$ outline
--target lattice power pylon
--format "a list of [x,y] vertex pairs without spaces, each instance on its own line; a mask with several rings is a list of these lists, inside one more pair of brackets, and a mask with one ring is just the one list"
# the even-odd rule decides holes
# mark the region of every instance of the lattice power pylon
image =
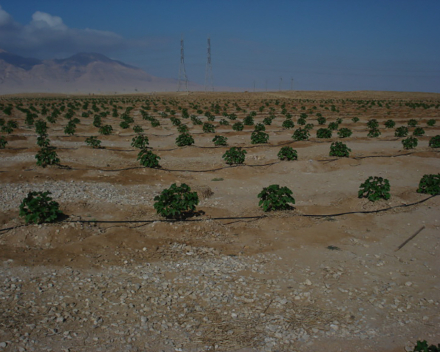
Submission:
[[214,91],[213,80],[212,68],[211,59],[211,50],[210,37],[208,37],[207,42],[207,61],[205,73],[205,92],[208,91]]
[[184,42],[183,37],[182,35],[181,42],[181,55],[179,71],[178,90],[179,92],[184,84],[184,88],[187,93],[188,91],[188,80],[185,68],[184,57]]

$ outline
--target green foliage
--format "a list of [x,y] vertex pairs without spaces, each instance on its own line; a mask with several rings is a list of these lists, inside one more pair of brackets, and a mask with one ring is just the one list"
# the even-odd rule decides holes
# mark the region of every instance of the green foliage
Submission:
[[90,146],[95,149],[101,148],[101,142],[96,136],[87,137],[85,141],[88,146]]
[[313,129],[314,125],[315,124],[309,123],[305,125],[304,128],[305,130],[309,131]]
[[254,118],[250,115],[249,115],[244,118],[243,123],[244,125],[249,126],[254,125]]
[[414,346],[413,352],[440,352],[440,344],[436,345],[438,346],[432,345],[428,345],[427,340],[421,341],[418,340],[415,347]]
[[385,123],[385,127],[388,128],[394,128],[395,124],[396,124],[395,121],[394,121],[390,119],[391,120],[387,120]]
[[413,127],[415,127],[418,123],[416,119],[410,119],[408,122],[408,126]]
[[359,118],[357,117],[353,117],[352,120],[355,124],[356,123],[359,121]]
[[397,128],[396,127],[395,133],[395,137],[406,137],[408,134],[408,128],[405,126],[401,126]]
[[118,125],[123,129],[128,129],[130,126],[128,122],[127,121],[123,121]]
[[270,185],[269,187],[265,187],[258,195],[259,200],[259,205],[265,212],[270,211],[283,210],[287,210],[292,208],[291,204],[295,204],[295,200],[292,196],[292,192],[289,188],[285,187],[281,187],[278,185]]
[[1,136],[0,139],[0,149],[5,149],[6,146],[8,142],[6,140],[4,136]]
[[97,128],[101,127],[102,123],[101,117],[99,115],[95,115],[94,118],[93,122],[93,126],[97,127]]
[[26,224],[31,223],[39,224],[42,223],[50,223],[56,221],[63,213],[59,209],[59,204],[53,200],[50,196],[51,192],[45,191],[47,192],[29,192],[26,198],[24,198],[19,208],[19,215],[25,218]]
[[232,127],[233,130],[238,131],[242,131],[244,127],[243,123],[242,123],[238,121],[239,122],[234,123]]
[[436,120],[435,119],[431,119],[427,121],[427,125],[431,127],[435,125],[436,124]]
[[133,126],[133,131],[136,133],[142,133],[144,131],[142,127],[140,125],[137,125]]
[[217,146],[226,146],[227,144],[227,138],[223,136],[217,135],[213,138],[212,142],[214,142],[214,145]]
[[192,136],[188,133],[181,133],[176,139],[176,145],[180,147],[185,146],[190,146],[194,144],[194,140]]
[[388,180],[381,177],[376,177],[370,176],[364,183],[360,185],[360,189],[358,193],[358,198],[366,198],[373,202],[377,200],[382,199],[388,200],[390,197],[390,184]]
[[193,124],[196,125],[202,125],[203,123],[197,116],[193,115],[190,116],[192,117],[190,117]]
[[373,128],[369,130],[369,132],[367,136],[373,138],[379,137],[381,134],[381,133],[378,128]]
[[292,136],[293,139],[297,141],[306,140],[310,137],[310,134],[308,130],[306,129],[299,128],[295,130],[293,135]]
[[367,126],[371,129],[377,129],[379,127],[379,123],[378,123],[377,119],[372,119],[367,122]]
[[416,136],[423,136],[425,133],[424,129],[421,127],[416,127],[413,132],[413,135]]
[[338,136],[341,138],[346,138],[351,136],[352,135],[352,131],[350,129],[346,128],[341,128],[338,132]]
[[215,133],[215,126],[213,124],[206,122],[203,125],[202,130],[203,128],[203,132],[208,133]]
[[64,133],[68,135],[74,135],[76,130],[76,126],[74,122],[70,120],[64,129]]
[[251,135],[251,143],[254,144],[263,144],[268,142],[269,138],[269,134],[266,133],[261,131],[253,131]]
[[145,149],[149,144],[149,140],[147,136],[141,135],[139,135],[132,138],[131,146],[135,148],[141,149]]
[[317,120],[319,125],[325,125],[325,124],[327,120],[325,117],[320,116]]
[[326,128],[321,128],[317,130],[317,138],[331,138],[332,136],[332,131],[330,129]]
[[266,130],[265,125],[261,123],[259,123],[255,125],[254,130],[255,132],[264,131]]
[[36,164],[44,168],[48,165],[54,165],[59,164],[60,160],[57,155],[55,147],[51,147],[49,146],[47,147],[43,147],[39,150],[35,156],[36,160],[37,160]]
[[347,145],[341,142],[333,142],[330,147],[330,151],[329,155],[331,156],[344,157],[349,157],[349,153],[351,152],[351,149],[348,148]]
[[171,117],[170,119],[172,123],[174,126],[178,126],[181,125],[181,120],[175,117]]
[[435,135],[437,136],[432,137],[429,142],[429,147],[434,148],[440,148],[440,135]]
[[182,219],[189,213],[194,211],[199,202],[197,192],[191,192],[191,188],[187,185],[183,183],[180,187],[173,183],[170,188],[162,191],[162,193],[154,198],[154,207],[158,214],[167,218]]
[[330,124],[329,122],[328,129],[329,129],[333,131],[334,131],[338,130],[339,126],[340,125],[336,122],[331,122]]
[[42,135],[46,135],[48,127],[47,126],[46,122],[40,119],[35,123],[35,129],[37,134],[41,136]]
[[103,135],[110,135],[112,133],[113,129],[111,125],[103,125],[105,126],[101,126],[99,130],[99,133]]
[[138,152],[137,160],[139,160],[141,165],[145,167],[154,168],[158,168],[159,166],[159,161],[161,158],[148,149],[141,149],[139,153]]
[[228,121],[225,119],[221,119],[219,122],[220,125],[228,126],[230,124],[229,121]]
[[425,174],[421,179],[419,183],[419,188],[418,186],[417,192],[420,193],[434,195],[439,195],[440,193],[440,174]]
[[150,120],[150,122],[152,127],[157,127],[161,125],[159,121],[157,119],[153,118]]
[[413,149],[418,146],[418,142],[417,138],[413,137],[409,137],[403,140],[402,139],[402,144],[404,148],[404,149],[408,150],[409,149]]
[[282,126],[283,128],[288,129],[294,128],[294,123],[291,119],[287,119],[283,121]]
[[47,135],[41,135],[37,137],[37,145],[42,148],[44,147],[48,147],[50,145],[50,141],[47,137]]
[[242,148],[240,147],[233,147],[226,151],[222,157],[226,162],[228,165],[239,164],[243,164],[245,160],[245,155],[247,154],[246,150],[242,150]]
[[299,159],[298,158],[298,155],[296,150],[289,146],[285,146],[281,148],[277,155],[280,160],[286,160],[290,161]]
[[182,124],[177,127],[177,131],[180,133],[185,133],[189,132],[189,129],[187,125],[183,124]]

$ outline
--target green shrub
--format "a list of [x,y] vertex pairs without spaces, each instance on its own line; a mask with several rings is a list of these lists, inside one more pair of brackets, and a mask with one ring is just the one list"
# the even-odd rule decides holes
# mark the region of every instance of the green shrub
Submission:
[[418,123],[416,119],[410,119],[408,122],[408,126],[413,127],[415,127]]
[[69,122],[64,129],[64,133],[67,135],[74,135],[76,130],[76,126],[74,122],[73,121],[69,121]]
[[46,122],[40,119],[36,121],[35,126],[36,133],[41,136],[42,135],[46,135],[48,127],[47,126]]
[[431,127],[435,125],[436,124],[436,120],[435,119],[431,119],[427,121],[427,125]]
[[341,138],[347,138],[351,136],[352,135],[352,131],[350,129],[346,128],[341,128],[338,132],[338,136]]
[[355,124],[356,123],[359,121],[359,118],[357,117],[353,117],[352,120]]
[[132,138],[131,146],[135,148],[141,149],[145,149],[149,144],[149,140],[147,136],[141,135],[139,135]]
[[227,138],[223,136],[217,135],[213,138],[212,142],[213,142],[215,146],[226,146],[227,144]]
[[111,125],[104,125],[99,128],[99,133],[103,135],[110,135],[112,133],[113,129]]
[[285,187],[281,187],[278,185],[270,185],[269,187],[265,187],[258,195],[259,200],[259,205],[265,212],[269,211],[284,210],[292,209],[292,206],[289,204],[295,204],[295,200],[292,196],[292,192],[289,188]]
[[294,123],[291,119],[287,119],[283,121],[282,126],[283,128],[288,129],[294,128]]
[[404,148],[404,149],[408,150],[409,149],[413,149],[418,146],[418,142],[417,138],[413,137],[409,137],[403,140],[402,139],[402,144]]
[[225,119],[221,119],[219,122],[220,125],[226,126],[230,125],[229,121],[228,121]]
[[298,124],[303,126],[304,125],[306,124],[306,118],[302,117],[300,117],[297,121]]
[[124,121],[123,121],[118,125],[123,129],[128,129],[130,126],[128,122]]
[[239,122],[237,122],[233,124],[232,129],[236,131],[242,131],[244,127],[243,123]]
[[299,128],[295,130],[293,135],[292,136],[293,139],[297,141],[306,140],[310,137],[310,134],[308,130],[306,129]]
[[394,128],[395,124],[396,124],[395,121],[394,121],[390,119],[391,120],[387,120],[385,123],[385,127],[388,128]]
[[254,125],[254,118],[251,116],[249,115],[244,118],[243,123],[244,125],[249,126]]
[[37,145],[42,148],[44,147],[48,147],[50,145],[50,141],[47,137],[47,135],[41,135],[37,137]]
[[159,121],[157,119],[153,118],[150,120],[150,122],[152,127],[157,127],[161,125]]
[[331,138],[332,136],[332,131],[330,129],[326,128],[321,128],[317,130],[317,138]]
[[440,135],[435,135],[437,136],[432,137],[429,142],[429,147],[434,148],[440,148]]
[[378,129],[379,125],[378,121],[376,120],[378,119],[372,119],[367,122],[367,126],[371,129]]
[[413,132],[413,135],[416,136],[423,136],[425,133],[424,129],[421,127],[416,127]]
[[4,136],[1,136],[0,139],[0,149],[5,149],[6,146],[8,142],[6,140]]
[[206,133],[215,133],[215,126],[213,124],[205,122],[203,125],[203,131]]
[[47,192],[29,192],[26,198],[24,198],[19,208],[19,215],[25,218],[26,225],[27,224],[32,222],[36,224],[43,223],[50,223],[56,221],[63,213],[59,209],[59,204],[53,200],[50,196],[51,192],[45,191]]
[[339,126],[340,125],[336,122],[331,122],[330,124],[329,122],[328,129],[331,129],[329,130],[334,131],[338,130]]
[[319,125],[325,125],[325,124],[327,120],[325,117],[320,116],[317,120]]
[[36,164],[44,168],[48,165],[54,165],[59,164],[60,160],[57,155],[55,147],[44,147],[39,150],[35,156],[36,160],[37,160]]
[[273,124],[272,123],[272,118],[268,117],[267,117],[263,119],[263,124],[268,126],[269,125]]
[[358,193],[358,198],[366,198],[371,201],[375,201],[381,199],[389,200],[390,196],[390,184],[388,180],[381,177],[374,177],[370,176],[362,185],[361,183],[360,189]]
[[101,117],[99,115],[95,115],[93,122],[93,126],[98,128],[101,127],[102,123]]
[[180,126],[181,124],[181,120],[175,117],[171,117],[170,119],[173,125],[176,126]]
[[101,148],[101,142],[96,136],[87,137],[85,141],[88,146],[90,146],[95,149]]
[[194,140],[192,136],[188,133],[181,133],[176,139],[176,145],[180,147],[186,146],[190,146],[194,144]]
[[183,124],[182,124],[177,127],[177,131],[180,133],[185,133],[189,132],[189,129],[187,125]]
[[144,131],[142,127],[140,125],[137,125],[133,126],[133,131],[136,133],[142,133]]
[[242,148],[240,147],[233,147],[226,151],[222,157],[226,162],[228,165],[239,164],[243,164],[245,160],[245,155],[247,154],[246,150],[242,150]]
[[344,143],[340,142],[333,142],[330,147],[330,151],[329,155],[331,156],[344,157],[349,157],[349,153],[352,151]]
[[440,193],[440,174],[425,174],[421,179],[419,183],[419,188],[418,186],[417,192],[420,193],[434,195],[439,195]]
[[314,125],[315,124],[309,123],[305,125],[304,128],[305,130],[310,131],[313,129]]
[[254,144],[263,144],[268,142],[269,138],[269,134],[266,133],[261,131],[253,131],[251,135],[251,143]]
[[185,184],[178,186],[174,183],[170,188],[162,191],[162,193],[154,198],[154,207],[158,214],[167,218],[181,219],[195,210],[199,202],[197,192],[191,192],[191,188]]
[[415,347],[414,346],[413,352],[440,352],[440,344],[436,345],[438,346],[432,345],[428,345],[427,340],[421,341],[418,340]]
[[338,125],[342,123],[343,121],[343,119],[339,117],[339,118],[336,119],[336,122]]
[[203,123],[197,116],[193,115],[190,116],[192,117],[190,117],[193,124],[196,125],[202,125]]
[[280,160],[286,160],[290,161],[299,159],[298,158],[298,155],[296,150],[289,146],[286,146],[281,148],[277,155]]
[[145,167],[152,168],[158,168],[159,166],[159,161],[161,158],[148,149],[141,149],[139,153],[138,152],[137,160],[139,160],[141,165]]
[[381,134],[381,133],[378,128],[373,128],[369,130],[369,132],[367,136],[373,138],[379,137]]
[[395,133],[395,137],[406,137],[408,134],[408,128],[405,126],[401,126],[397,128],[396,127]]
[[266,129],[264,124],[260,123],[256,124],[254,127],[254,131],[256,132],[265,131]]

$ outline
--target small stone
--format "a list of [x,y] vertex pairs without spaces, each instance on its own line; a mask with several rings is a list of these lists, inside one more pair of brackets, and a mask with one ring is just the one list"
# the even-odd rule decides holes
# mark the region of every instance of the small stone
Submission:
[[413,283],[408,281],[408,282],[405,283],[405,285],[409,287],[412,286]]

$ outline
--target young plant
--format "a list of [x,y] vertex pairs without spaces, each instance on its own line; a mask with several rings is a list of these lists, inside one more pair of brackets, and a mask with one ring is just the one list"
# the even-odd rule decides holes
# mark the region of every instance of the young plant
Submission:
[[37,160],[36,164],[44,168],[48,165],[54,165],[59,164],[60,160],[57,155],[55,147],[44,147],[39,150],[35,156],[36,160]]
[[64,133],[68,135],[74,135],[76,130],[76,126],[74,122],[70,120],[64,129]]
[[239,122],[234,123],[232,127],[233,130],[236,131],[242,131],[244,127],[243,123],[242,123],[238,121]]
[[203,132],[208,133],[215,133],[215,126],[213,124],[206,122],[203,125],[202,130],[203,128]]
[[432,137],[429,142],[429,147],[434,148],[440,148],[440,135],[435,135],[437,136]]
[[149,140],[147,136],[141,135],[139,135],[134,137],[133,136],[131,146],[135,148],[141,149],[145,149],[149,144]]
[[239,164],[243,164],[245,160],[245,155],[247,154],[246,150],[242,150],[242,148],[240,147],[233,147],[226,151],[222,157],[226,162],[228,165]]
[[184,124],[182,124],[177,127],[177,131],[180,133],[185,133],[189,132],[188,126]]
[[213,138],[212,142],[214,142],[214,145],[217,146],[226,146],[227,144],[227,138],[223,136],[217,135]]
[[422,341],[418,340],[415,347],[414,346],[413,352],[440,352],[440,344],[436,345],[438,346],[432,345],[428,345],[427,341],[425,340]]
[[340,125],[336,122],[331,122],[330,124],[329,122],[328,129],[330,129],[332,131],[338,130],[339,126]]
[[123,121],[118,125],[123,129],[128,129],[130,126],[128,122],[127,121]]
[[256,132],[265,131],[266,129],[264,124],[260,123],[256,124],[254,127],[254,131]]
[[283,128],[288,129],[294,128],[294,123],[291,119],[287,119],[283,121],[282,126]]
[[1,136],[0,139],[0,149],[5,149],[6,146],[8,142],[6,140],[4,136]]
[[186,146],[190,146],[194,144],[194,140],[192,136],[188,133],[181,133],[176,139],[176,145],[180,147]]
[[266,133],[261,131],[257,132],[258,131],[254,131],[251,135],[251,143],[254,144],[263,144],[268,142],[269,138],[269,134]]
[[315,124],[309,123],[305,125],[304,128],[305,130],[310,131],[313,129],[314,125]]
[[41,135],[37,137],[37,145],[41,148],[50,146],[50,141],[47,137],[47,135]]
[[395,133],[395,137],[406,137],[408,134],[408,128],[405,126],[401,126],[397,128],[396,127]]
[[292,136],[293,139],[297,141],[306,140],[310,137],[310,134],[308,130],[306,129],[298,128],[298,130],[297,128]]
[[278,185],[270,185],[269,187],[265,187],[258,195],[259,200],[259,205],[265,212],[269,211],[284,210],[292,209],[292,206],[289,204],[295,204],[295,200],[292,196],[292,192],[289,188],[285,187],[281,187]]
[[96,136],[87,137],[85,141],[87,145],[92,147],[93,149],[97,149],[101,148],[101,142]]
[[331,138],[332,136],[332,131],[330,129],[326,128],[321,128],[317,130],[317,138]]
[[435,125],[436,124],[436,120],[435,119],[431,119],[427,121],[427,125],[431,127]]
[[154,207],[158,214],[167,218],[181,219],[195,210],[199,202],[197,192],[191,192],[191,188],[184,183],[178,186],[174,183],[169,188],[162,191],[162,193],[154,198]]
[[138,153],[137,160],[139,160],[141,165],[145,167],[152,168],[156,168],[160,167],[159,165],[159,161],[161,158],[148,149],[140,149],[142,150]]
[[321,116],[317,119],[319,125],[325,125],[326,121],[326,118]]
[[221,119],[219,122],[220,125],[226,126],[230,125],[229,121],[228,121],[225,119]]
[[103,135],[110,135],[112,133],[113,129],[111,125],[103,125],[105,126],[101,126],[99,130],[99,133]]
[[352,151],[344,143],[340,142],[333,142],[330,147],[330,150],[329,154],[330,156],[345,157],[349,157],[349,153]]
[[391,120],[387,120],[385,123],[385,127],[388,128],[394,128],[395,124],[396,124],[395,121],[394,121],[390,119]]
[[381,134],[381,133],[378,128],[373,128],[369,130],[368,137],[375,138],[380,136]]
[[41,136],[44,135],[46,135],[48,127],[47,126],[46,122],[40,119],[36,121],[35,126],[36,133]]
[[434,175],[436,174],[425,174],[421,179],[419,183],[419,186],[417,190],[418,193],[434,195],[439,195],[440,193],[440,174]]
[[379,127],[379,123],[378,123],[377,119],[372,119],[367,122],[367,126],[371,129],[377,129]]
[[410,119],[408,122],[408,126],[413,127],[415,127],[418,123],[416,119]]
[[277,155],[280,160],[286,160],[290,161],[299,159],[298,158],[298,155],[296,150],[289,146],[286,146],[281,148]]
[[304,117],[300,117],[297,121],[298,124],[303,126],[304,125],[306,124],[306,118]]
[[424,129],[421,127],[416,127],[413,132],[413,135],[416,136],[423,136],[425,133]]
[[351,136],[352,135],[352,131],[350,129],[346,128],[341,128],[338,132],[338,136],[341,138],[347,138]]
[[249,126],[254,125],[254,118],[250,115],[249,115],[245,117],[243,121],[243,124]]
[[140,125],[137,125],[133,126],[133,131],[136,133],[142,133],[144,131],[142,127]]
[[29,192],[26,198],[24,198],[19,208],[19,215],[25,218],[26,225],[27,224],[32,222],[36,224],[45,223],[50,223],[56,221],[63,213],[59,209],[59,204],[53,200],[50,196],[51,192],[45,191],[47,192]]
[[404,149],[408,150],[409,149],[414,149],[418,144],[418,139],[414,137],[409,137],[407,138],[402,140],[402,144]]
[[377,200],[382,199],[388,200],[390,197],[390,184],[388,180],[381,177],[376,177],[370,176],[365,182],[360,185],[360,189],[358,193],[358,198],[366,198],[373,202]]
[[359,121],[359,118],[357,117],[353,117],[352,120],[355,124],[356,123]]
[[272,123],[272,118],[268,117],[265,117],[263,120],[263,124],[267,126],[271,125]]

